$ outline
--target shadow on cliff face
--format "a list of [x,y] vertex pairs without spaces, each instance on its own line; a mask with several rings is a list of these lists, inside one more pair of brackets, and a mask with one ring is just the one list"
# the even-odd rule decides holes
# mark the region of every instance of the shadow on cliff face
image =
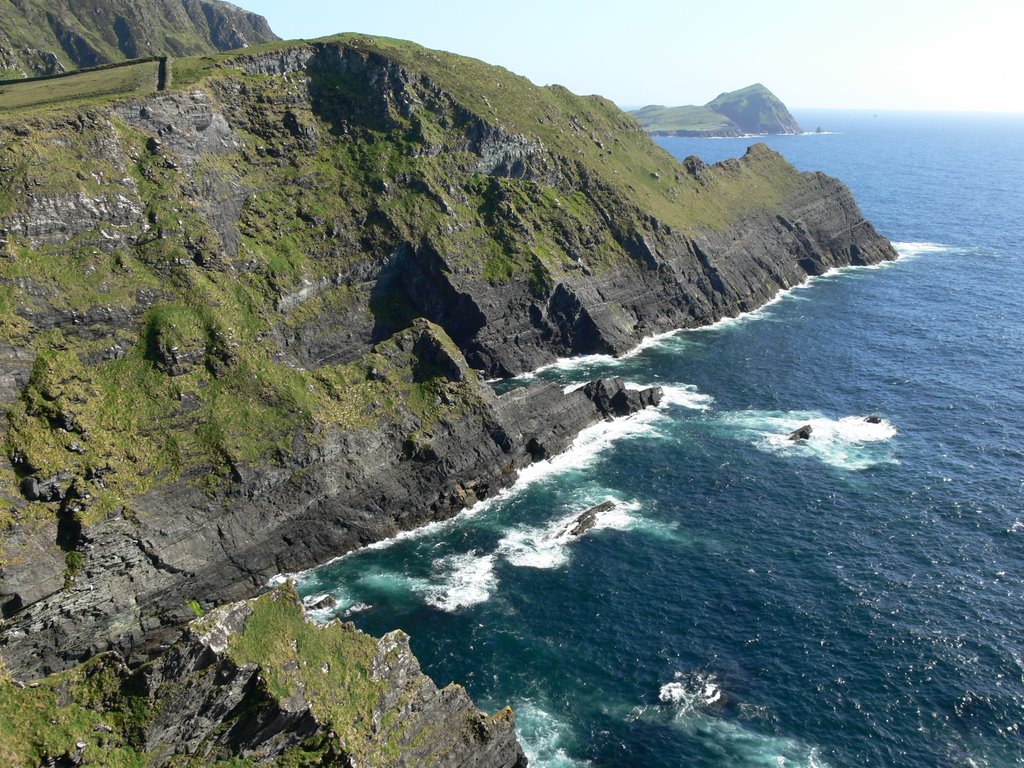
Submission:
[[353,127],[386,132],[400,126],[391,114],[391,110],[406,106],[403,94],[406,89],[402,71],[393,63],[377,55],[334,44],[315,45],[315,53],[307,63],[306,71],[310,79],[309,89],[313,114],[331,126],[331,132],[336,135],[347,135]]
[[446,265],[438,253],[426,244],[416,248],[404,242],[394,252],[385,263],[371,292],[370,307],[374,318],[373,341],[378,342],[407,327],[418,317],[423,317],[442,327],[457,345],[464,351],[473,347],[474,336],[486,325],[486,318],[469,295],[458,292],[446,276]]

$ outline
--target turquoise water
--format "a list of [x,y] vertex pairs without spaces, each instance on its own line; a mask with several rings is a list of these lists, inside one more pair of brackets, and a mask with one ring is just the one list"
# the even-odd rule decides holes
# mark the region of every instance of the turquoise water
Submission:
[[[822,169],[845,180],[880,231],[897,243],[903,259],[881,268],[848,270],[812,281],[751,316],[657,339],[623,360],[595,357],[559,364],[535,374],[571,385],[603,374],[666,387],[667,403],[661,409],[585,432],[568,454],[529,469],[517,488],[447,523],[353,555],[304,576],[299,590],[310,597],[331,591],[341,602],[336,612],[374,634],[402,627],[427,671],[441,684],[458,679],[484,708],[517,707],[521,737],[534,766],[1006,766],[1024,763],[1024,314],[1024,117],[829,113],[797,113],[803,126],[829,128],[830,133],[768,140],[801,169]],[[749,141],[665,139],[661,144],[679,157],[694,153],[712,161],[742,153]],[[569,537],[565,529],[578,513],[608,498],[620,503],[582,538]],[[783,437],[804,422],[814,427],[812,441],[797,446]]]

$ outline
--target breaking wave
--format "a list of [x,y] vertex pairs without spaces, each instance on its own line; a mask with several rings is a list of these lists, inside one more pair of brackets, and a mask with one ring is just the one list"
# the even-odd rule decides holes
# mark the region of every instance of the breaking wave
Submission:
[[[737,438],[748,441],[760,450],[784,456],[810,455],[833,467],[853,471],[862,470],[876,465],[898,463],[888,444],[898,432],[892,423],[884,419],[872,424],[863,416],[851,416],[833,419],[816,412],[747,410],[727,412],[719,416],[720,422]],[[790,434],[806,425],[811,427],[811,438],[804,440],[790,440]]]

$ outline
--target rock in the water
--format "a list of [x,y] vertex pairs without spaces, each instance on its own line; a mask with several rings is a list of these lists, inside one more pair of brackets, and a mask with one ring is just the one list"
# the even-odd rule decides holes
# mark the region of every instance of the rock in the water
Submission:
[[330,595],[327,595],[307,606],[307,610],[318,610],[331,609],[337,607],[338,603],[334,597]]
[[596,525],[598,514],[615,508],[615,504],[613,501],[606,501],[589,509],[579,515],[574,522],[569,532],[571,536],[581,536]]
[[872,424],[880,424],[882,421],[881,417],[874,415],[865,418],[865,422]]
[[802,426],[796,430],[793,431],[787,438],[792,441],[809,440],[812,433],[812,426],[808,424]]
[[659,387],[653,387],[642,390],[628,389],[620,376],[608,379],[600,379],[589,383],[583,387],[583,393],[591,400],[606,419],[630,415],[650,406],[657,406],[663,398],[663,390]]

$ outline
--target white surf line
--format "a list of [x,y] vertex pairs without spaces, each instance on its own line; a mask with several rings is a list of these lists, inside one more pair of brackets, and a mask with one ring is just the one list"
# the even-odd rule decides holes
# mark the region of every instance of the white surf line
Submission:
[[[643,338],[637,345],[618,358],[608,355],[590,355],[560,358],[553,362],[513,378],[517,379],[532,378],[542,371],[559,366],[570,368],[585,365],[591,362],[618,362],[679,333],[708,330],[753,318],[794,291],[808,287],[818,280],[848,271],[879,268],[929,252],[946,252],[953,247],[931,242],[891,242],[899,255],[897,259],[873,265],[852,265],[834,268],[818,276],[809,276],[804,282],[786,289],[780,289],[772,299],[753,310],[733,317],[724,317],[708,325],[692,328],[679,328],[654,334]],[[403,540],[425,536],[480,512],[520,491],[534,482],[555,472],[540,470],[537,465],[549,465],[572,452],[585,433],[632,420],[646,413],[663,413],[663,406],[656,409],[649,409],[612,422],[603,422],[581,431],[566,451],[554,457],[528,465],[521,470],[516,482],[495,495],[461,511],[452,518],[432,522],[410,530],[401,531],[394,536],[359,548],[302,571],[275,575],[267,581],[268,588],[290,581],[299,581],[311,572],[366,550],[383,549]],[[908,252],[901,253],[901,246]]]
[[564,472],[585,467],[605,450],[620,439],[650,431],[652,422],[666,417],[665,408],[659,407],[645,409],[629,416],[618,418],[609,422],[601,421],[580,431],[566,450],[548,459],[534,462],[520,469],[516,481],[496,494],[462,510],[453,517],[428,523],[413,529],[401,531],[392,537],[360,547],[304,570],[276,575],[269,579],[266,586],[271,587],[290,581],[300,581],[314,571],[367,551],[386,549],[401,541],[425,537],[470,518],[515,495],[537,482]]
[[[867,265],[847,265],[830,269],[820,275],[809,275],[801,282],[787,288],[780,288],[769,300],[752,310],[733,316],[726,316],[706,325],[671,329],[643,337],[635,346],[617,356],[609,354],[594,354],[571,357],[561,357],[530,371],[509,378],[512,380],[530,380],[545,371],[556,368],[570,370],[592,364],[614,364],[638,355],[643,351],[679,334],[711,330],[755,318],[770,307],[780,302],[793,292],[813,286],[816,282],[853,271],[882,269],[897,263],[928,253],[948,252],[954,247],[936,243],[924,242],[907,242],[889,241],[899,255],[895,259]],[[495,379],[494,381],[506,381],[509,379]]]

